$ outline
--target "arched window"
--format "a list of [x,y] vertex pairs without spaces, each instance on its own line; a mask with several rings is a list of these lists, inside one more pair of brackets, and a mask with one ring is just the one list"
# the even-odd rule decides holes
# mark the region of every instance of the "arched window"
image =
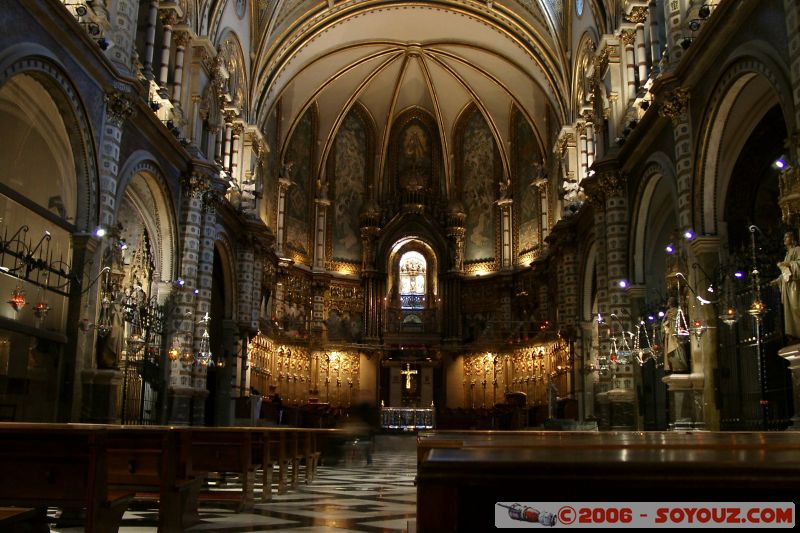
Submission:
[[403,309],[423,309],[425,305],[426,277],[426,268],[427,264],[423,255],[415,251],[408,251],[401,257],[399,265],[399,288],[401,307]]

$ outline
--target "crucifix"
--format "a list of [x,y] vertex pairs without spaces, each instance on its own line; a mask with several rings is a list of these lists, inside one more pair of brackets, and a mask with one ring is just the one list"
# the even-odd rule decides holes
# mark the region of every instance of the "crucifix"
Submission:
[[408,362],[405,370],[401,370],[401,374],[406,376],[406,381],[405,388],[409,391],[411,388],[411,379],[412,375],[418,374],[418,370],[410,370],[410,365]]

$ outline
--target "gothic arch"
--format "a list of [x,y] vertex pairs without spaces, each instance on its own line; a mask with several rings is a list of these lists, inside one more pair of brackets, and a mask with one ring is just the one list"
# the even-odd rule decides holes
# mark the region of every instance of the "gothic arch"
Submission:
[[98,173],[94,142],[95,135],[90,119],[87,114],[85,105],[73,83],[63,67],[50,51],[38,45],[29,43],[22,43],[6,49],[0,56],[0,88],[16,75],[27,74],[39,83],[48,93],[56,105],[68,134],[75,167],[77,209],[74,223],[78,232],[91,232],[98,223]]
[[[794,130],[792,99],[784,69],[766,54],[753,49],[754,43],[750,43],[747,48],[751,55],[733,53],[734,58],[720,77],[711,96],[704,107],[707,111],[703,119],[696,143],[695,181],[693,186],[695,226],[706,234],[718,234],[722,215],[722,208],[735,161],[728,161],[723,156],[724,149],[730,150],[735,158],[748,138],[749,134],[769,108],[778,103],[781,107],[790,136]],[[741,99],[750,100],[757,112],[744,114],[732,112],[735,103]],[[729,141],[725,136],[730,127],[742,130]],[[765,86],[770,90],[763,90]]]
[[236,319],[237,313],[237,307],[235,303],[238,299],[238,291],[237,274],[234,249],[231,243],[230,237],[224,230],[219,232],[214,244],[215,251],[219,256],[222,266],[222,278],[224,281],[225,296],[224,300],[223,319]]
[[120,178],[117,190],[116,205],[121,207],[123,199],[126,195],[139,210],[153,242],[158,274],[162,282],[177,279],[176,251],[180,249],[178,238],[177,219],[177,209],[163,173],[160,168],[152,159],[151,154],[143,151],[137,151],[123,164],[119,174]]
[[[652,241],[655,236],[651,225],[653,214],[659,206],[670,205],[677,224],[676,208],[677,204],[677,191],[675,185],[675,173],[671,160],[662,151],[652,155],[642,175],[634,204],[636,206],[632,219],[631,237],[632,247],[630,256],[632,263],[629,271],[633,273],[633,283],[640,285],[646,285],[646,271],[649,267],[647,253],[653,245]],[[665,192],[668,196],[664,197]]]

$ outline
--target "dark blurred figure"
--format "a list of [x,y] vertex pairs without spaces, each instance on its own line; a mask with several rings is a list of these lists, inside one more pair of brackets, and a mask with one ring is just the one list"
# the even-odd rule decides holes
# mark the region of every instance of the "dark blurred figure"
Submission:
[[358,447],[364,451],[367,466],[372,464],[372,454],[374,443],[374,436],[376,429],[376,423],[374,414],[375,410],[373,406],[367,401],[362,401],[351,407],[350,413],[343,426],[348,432],[353,445]]
[[281,398],[279,394],[275,393],[271,398],[271,402],[275,410],[276,414],[276,424],[280,426],[283,422],[283,416],[284,410]]

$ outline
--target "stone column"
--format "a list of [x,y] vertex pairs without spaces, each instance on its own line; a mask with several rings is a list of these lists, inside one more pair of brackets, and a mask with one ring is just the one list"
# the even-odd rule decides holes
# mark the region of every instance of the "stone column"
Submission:
[[191,43],[191,35],[186,31],[180,31],[175,33],[176,52],[175,65],[173,77],[173,83],[172,102],[176,109],[180,110],[182,105],[182,91],[183,71],[186,47]]
[[673,0],[664,2],[666,25],[666,33],[668,56],[668,65],[670,69],[674,68],[679,62],[685,52],[681,46],[681,42],[685,36],[686,29],[683,24],[684,16],[682,5],[685,1]]
[[647,61],[647,45],[645,37],[645,24],[648,14],[648,9],[644,6],[634,6],[629,14],[625,16],[625,21],[635,24],[635,55],[638,68],[639,88],[646,82],[648,76]]
[[139,1],[119,1],[114,3],[114,14],[109,18],[112,22],[109,38],[113,40],[114,46],[106,50],[106,54],[122,75],[129,76],[133,74],[131,68],[131,60],[133,55],[135,38],[136,37]]
[[604,322],[598,323],[598,316],[592,317],[593,323],[598,330],[598,338],[597,351],[599,372],[597,382],[594,388],[595,393],[593,410],[598,418],[598,428],[608,430],[611,426],[610,406],[607,392],[612,388],[612,374],[610,368],[611,363],[610,358],[611,344],[606,333],[608,323],[611,319],[609,315],[608,302],[608,277],[607,258],[605,196],[597,173],[583,183],[587,194],[587,203],[592,208],[596,253],[595,257],[597,290],[596,295],[598,313]]
[[315,199],[315,209],[316,213],[315,220],[314,252],[313,267],[313,271],[318,272],[324,272],[326,269],[326,244],[327,212],[331,203],[324,193],[320,193],[320,197]]
[[691,210],[691,186],[693,162],[692,137],[692,131],[689,114],[689,107],[690,93],[688,88],[678,87],[665,94],[664,98],[659,103],[659,115],[670,119],[672,123],[675,148],[675,165],[678,199],[678,218],[681,229],[691,228],[692,215]]
[[510,198],[503,198],[496,202],[500,210],[501,222],[501,268],[505,270],[513,269],[512,223],[512,208],[513,200]]
[[285,227],[285,212],[286,194],[292,183],[288,178],[281,176],[278,181],[279,188],[278,193],[277,218],[276,247],[276,251],[279,255],[283,255],[283,247],[285,236],[284,225]]
[[634,50],[634,45],[636,38],[636,31],[628,29],[621,31],[620,38],[625,48],[626,77],[627,79],[626,102],[635,99],[637,89],[636,76],[636,62]]
[[[629,293],[621,284],[624,280],[627,284],[628,270],[629,215],[627,196],[627,180],[617,167],[605,167],[598,170],[605,197],[606,221],[606,253],[607,269],[609,326],[621,337],[626,334],[615,329],[623,327],[623,331],[630,331],[631,327]],[[614,372],[612,388],[609,392],[609,400],[611,404],[611,429],[633,429],[635,424],[634,403],[633,362],[629,360],[612,365]],[[616,320],[611,315],[616,315]]]
[[595,154],[594,124],[587,118],[586,127],[586,148],[587,168],[590,170],[594,162]]
[[[57,384],[58,382],[56,422],[88,421],[88,419],[108,421],[117,417],[116,400],[118,393],[118,388],[106,391],[99,391],[94,387],[98,383],[93,379],[95,370],[96,333],[93,329],[82,334],[72,334],[67,336],[67,342],[63,350],[62,363],[58,368]],[[71,242],[72,246],[72,255],[71,260],[73,279],[81,282],[74,281],[70,283],[67,310],[67,324],[80,324],[82,317],[95,321],[98,312],[97,305],[97,286],[85,293],[87,287],[83,287],[82,280],[93,279],[100,273],[100,261],[93,262],[96,267],[86,273],[85,269],[97,252],[100,241],[92,234],[73,234]],[[86,318],[80,315],[85,312],[91,313]]]
[[[181,288],[176,313],[176,333],[183,344],[184,351],[192,355],[196,354],[195,333],[195,323],[198,319],[195,298],[199,295],[198,276],[203,219],[203,197],[210,186],[209,176],[201,169],[193,169],[191,173],[184,178],[182,185],[183,196],[181,200],[182,247],[181,254]],[[189,425],[193,418],[191,411],[194,392],[193,383],[192,361],[181,358],[171,363],[169,386],[169,397],[168,420],[171,425]]]
[[777,353],[789,362],[789,369],[792,379],[793,392],[794,414],[791,419],[792,423],[788,429],[794,431],[800,431],[800,403],[800,344],[794,344],[781,349]]
[[145,36],[145,41],[144,72],[145,77],[149,80],[154,80],[154,70],[153,65],[156,28],[158,17],[159,0],[150,0],[148,13],[147,26]]
[[118,178],[118,168],[123,128],[125,121],[132,117],[134,113],[134,104],[130,96],[119,91],[115,91],[107,94],[105,98],[106,108],[106,118],[103,130],[100,158],[100,225],[105,228],[111,228],[115,219]]
[[649,7],[649,28],[650,44],[651,62],[654,67],[659,64],[661,56],[661,51],[659,29],[657,15],[657,4],[656,0],[650,0]]
[[167,92],[169,69],[170,58],[172,42],[172,27],[177,22],[177,18],[173,11],[168,11],[162,15],[162,25],[163,35],[159,79],[160,88],[163,93],[162,97],[167,98]]
[[576,127],[579,138],[578,142],[579,156],[579,160],[578,183],[579,183],[588,176],[587,138],[587,128],[585,123],[579,123]]
[[241,122],[237,122],[231,127],[230,162],[230,171],[232,179],[240,186],[242,181],[241,170],[241,155],[242,151],[241,146],[242,135],[244,131],[244,126]]

